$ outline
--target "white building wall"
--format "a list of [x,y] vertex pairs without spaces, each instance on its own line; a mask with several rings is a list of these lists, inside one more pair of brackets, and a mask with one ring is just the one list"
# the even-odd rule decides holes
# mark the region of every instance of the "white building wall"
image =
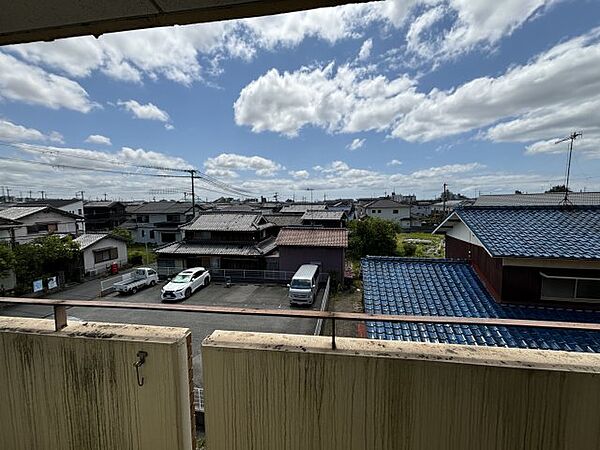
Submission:
[[57,229],[56,233],[65,234],[77,234],[77,220],[54,211],[42,211],[17,220],[23,224],[23,225],[15,229],[15,241],[20,244],[28,243],[35,239],[49,234],[48,232],[32,233],[27,233],[27,226],[30,226],[38,224],[49,224],[53,223],[57,224]]
[[[86,273],[107,270],[114,261],[120,266],[127,263],[128,259],[127,250],[127,244],[122,241],[108,237],[99,241],[87,248],[83,251],[84,269]],[[117,248],[118,255],[117,259],[96,263],[94,259],[94,250],[106,249],[113,247]]]
[[483,247],[481,242],[469,229],[462,221],[460,221],[450,229],[446,234],[446,235],[462,241],[470,243],[478,246]]
[[[366,208],[366,215],[370,217],[375,217],[400,223],[404,219],[410,219],[410,206],[397,206],[399,207],[387,208],[375,207],[371,208],[371,207]],[[395,214],[394,211],[399,211]]]

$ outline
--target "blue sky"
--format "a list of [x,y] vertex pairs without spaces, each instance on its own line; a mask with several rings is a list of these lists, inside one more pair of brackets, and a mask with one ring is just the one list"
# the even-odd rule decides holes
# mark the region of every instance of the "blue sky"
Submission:
[[[600,190],[600,28],[600,3],[593,1],[510,0],[506,1],[416,0],[367,3],[255,19],[147,30],[1,48],[0,55],[0,154],[4,159],[0,168],[0,183],[15,193],[45,189],[52,196],[71,196],[84,189],[89,198],[105,194],[114,199],[181,198],[188,187],[184,180],[100,173],[30,164],[15,159],[132,171],[153,172],[126,166],[136,164],[181,168],[194,167],[225,184],[252,194],[301,199],[312,189],[316,198],[376,196],[394,190],[427,198],[438,194],[445,181],[453,191],[467,194],[542,190],[563,182],[567,144],[554,145],[555,139],[581,129],[585,137],[576,143],[572,169],[573,189]],[[222,194],[213,185],[200,183],[200,196],[211,199]],[[171,193],[154,193],[156,189],[172,189]]]

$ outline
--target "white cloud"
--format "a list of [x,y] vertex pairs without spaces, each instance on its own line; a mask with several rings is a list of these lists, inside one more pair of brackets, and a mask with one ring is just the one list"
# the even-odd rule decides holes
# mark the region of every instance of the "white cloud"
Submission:
[[86,143],[91,143],[105,145],[112,145],[110,138],[102,135],[93,134],[88,136],[85,140]]
[[356,138],[350,143],[345,147],[352,151],[362,148],[366,140],[365,138],[362,139]]
[[281,165],[269,159],[258,156],[247,156],[230,153],[223,153],[215,157],[209,158],[204,162],[207,174],[214,176],[222,176],[233,177],[237,176],[236,170],[243,171],[252,171],[259,176],[273,176],[280,170],[284,168]]
[[272,69],[243,88],[234,105],[235,118],[237,125],[250,125],[253,132],[272,131],[291,137],[296,136],[301,128],[307,125],[311,125],[322,128],[330,132],[351,132],[371,130],[385,130],[390,124],[415,107],[424,95],[415,92],[415,82],[405,75],[391,80],[383,76],[371,76],[366,69],[345,65],[336,69],[331,63],[325,66],[312,68],[303,67],[297,71],[280,73],[277,69]]
[[390,166],[397,166],[402,165],[402,161],[395,159],[394,159],[390,161],[385,165]]
[[63,142],[63,136],[59,133],[55,131],[48,134],[45,134],[34,128],[28,128],[22,125],[15,124],[9,121],[0,119],[0,141],[16,142],[45,141],[61,143]]
[[486,166],[476,162],[471,163],[461,164],[453,164],[429,168],[416,171],[410,175],[414,178],[431,178],[435,177],[438,178],[450,175],[463,173],[470,172],[476,169],[480,169]]
[[310,175],[308,171],[306,170],[298,170],[296,171],[289,171],[288,173],[295,179],[305,179],[309,178]]
[[40,105],[52,109],[64,108],[86,113],[98,106],[90,100],[88,94],[83,87],[76,82],[61,76],[49,73],[42,69],[25,63],[9,55],[0,52],[0,99],[22,102],[35,105]]
[[164,126],[166,130],[170,131],[174,129],[175,128],[172,124],[168,123],[167,122]]
[[152,103],[141,104],[135,100],[131,100],[123,101],[119,100],[117,104],[121,106],[126,110],[132,113],[134,117],[138,119],[153,120],[164,122],[169,122],[169,114]]
[[363,61],[369,58],[372,50],[373,44],[373,40],[370,38],[363,42],[363,43],[359,51],[358,58],[359,60]]

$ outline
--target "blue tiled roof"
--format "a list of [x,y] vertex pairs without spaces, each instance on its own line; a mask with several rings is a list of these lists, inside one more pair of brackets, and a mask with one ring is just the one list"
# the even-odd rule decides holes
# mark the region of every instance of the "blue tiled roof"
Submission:
[[[502,305],[495,302],[468,263],[448,260],[425,260],[384,257],[368,257],[362,260],[365,312],[383,314],[522,319],[600,323],[600,311],[529,306]],[[519,327],[411,323],[367,322],[368,337],[374,339],[460,344],[586,352],[600,352],[600,332]]]
[[471,230],[494,257],[523,257],[577,259],[600,259],[600,207],[497,207],[489,208],[468,207],[454,211]]

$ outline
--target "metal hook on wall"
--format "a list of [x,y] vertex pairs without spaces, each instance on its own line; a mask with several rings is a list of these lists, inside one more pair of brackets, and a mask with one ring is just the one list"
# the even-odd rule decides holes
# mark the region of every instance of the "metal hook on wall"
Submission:
[[143,376],[140,378],[139,368],[145,363],[146,358],[149,354],[145,351],[138,351],[137,356],[138,360],[133,364],[136,370],[137,382],[140,387],[144,385],[144,378]]

